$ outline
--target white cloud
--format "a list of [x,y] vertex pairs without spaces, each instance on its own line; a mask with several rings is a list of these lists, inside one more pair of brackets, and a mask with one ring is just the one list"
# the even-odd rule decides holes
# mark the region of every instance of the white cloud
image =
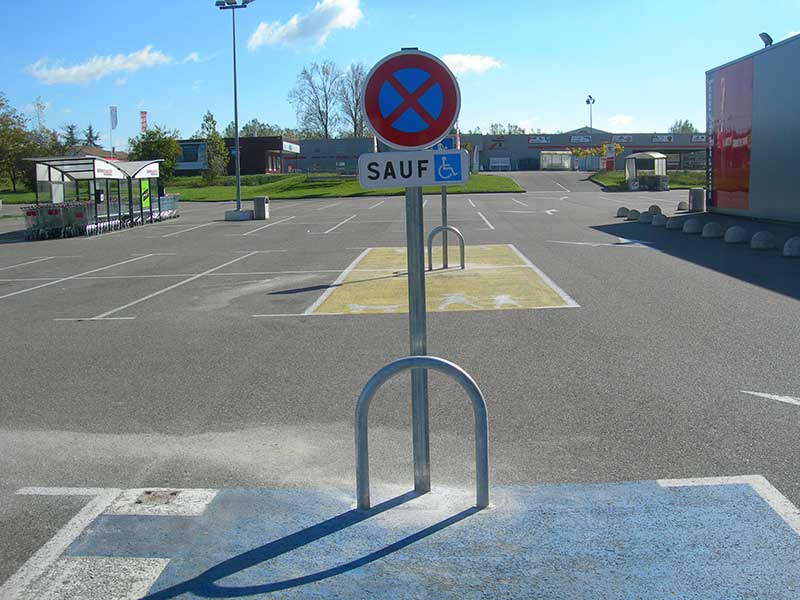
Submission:
[[203,83],[203,80],[194,80],[192,83],[191,89],[194,94],[200,93],[199,92]]
[[323,45],[331,33],[337,29],[351,29],[356,27],[364,16],[359,6],[361,0],[319,0],[310,13],[303,15],[296,14],[284,23],[277,21],[271,23],[261,22],[248,41],[248,48],[254,50],[262,46],[282,43],[286,45],[301,42],[312,42],[316,45]]
[[492,57],[479,55],[461,54],[449,54],[442,56],[443,60],[455,74],[478,73],[483,73],[489,70],[501,68],[500,61]]
[[786,37],[789,38],[800,34],[800,30],[796,30],[788,33]]
[[628,115],[623,115],[614,115],[608,119],[609,123],[615,126],[627,126],[631,125],[634,120],[632,116]]
[[209,61],[213,59],[218,55],[216,52],[205,56],[201,55],[199,52],[193,51],[188,54],[181,62],[181,64],[190,63],[201,63]]
[[539,117],[533,117],[531,118],[518,120],[517,125],[523,129],[527,132],[535,131],[534,122],[539,121]]
[[122,86],[126,84],[127,82],[127,78],[123,77],[122,77],[115,79],[115,84],[118,86]]
[[42,83],[49,85],[60,83],[69,84],[85,84],[102,79],[114,73],[123,72],[131,73],[143,68],[173,63],[173,58],[147,45],[142,49],[126,55],[120,54],[94,57],[85,62],[66,67],[53,64],[49,59],[43,58],[26,67],[26,71]]

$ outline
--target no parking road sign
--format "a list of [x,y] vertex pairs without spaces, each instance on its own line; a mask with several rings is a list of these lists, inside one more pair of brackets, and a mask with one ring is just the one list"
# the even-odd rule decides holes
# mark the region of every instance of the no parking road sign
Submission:
[[402,51],[387,56],[376,64],[368,75],[362,96],[364,113],[370,126],[377,137],[391,147],[408,150],[419,150],[433,146],[449,134],[457,119],[460,108],[460,91],[454,75],[442,61],[433,55],[415,49]]

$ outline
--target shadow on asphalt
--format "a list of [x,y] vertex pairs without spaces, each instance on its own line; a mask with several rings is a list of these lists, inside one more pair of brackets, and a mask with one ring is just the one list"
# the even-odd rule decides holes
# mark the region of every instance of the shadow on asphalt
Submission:
[[462,511],[385,547],[354,560],[311,574],[282,581],[235,587],[220,586],[216,582],[326,537],[401,505],[419,496],[418,492],[410,491],[365,511],[351,510],[312,526],[228,559],[210,568],[196,577],[146,596],[141,600],[168,600],[188,593],[202,597],[217,598],[232,598],[264,594],[297,587],[324,580],[356,569],[376,561],[411,545],[477,513],[480,509],[473,507]]
[[800,235],[800,228],[784,225],[760,222],[748,219],[705,213],[680,215],[681,219],[697,218],[704,224],[711,221],[719,222],[725,229],[734,225],[744,227],[750,237],[758,231],[765,230],[770,231],[775,235],[777,242],[775,250],[761,251],[750,249],[748,244],[727,244],[721,239],[706,239],[696,235],[685,234],[678,230],[668,230],[646,224],[622,221],[613,224],[593,226],[592,229],[617,237],[645,242],[652,248],[675,257],[796,299],[800,299],[800,260],[782,257],[781,252],[787,238]]
[[298,288],[294,288],[283,290],[279,290],[271,292],[267,295],[285,295],[315,291],[319,291],[341,287],[347,285],[356,284],[386,279],[393,279],[406,274],[405,272],[396,272],[391,275],[356,280],[349,282],[343,282],[335,284],[323,284]]

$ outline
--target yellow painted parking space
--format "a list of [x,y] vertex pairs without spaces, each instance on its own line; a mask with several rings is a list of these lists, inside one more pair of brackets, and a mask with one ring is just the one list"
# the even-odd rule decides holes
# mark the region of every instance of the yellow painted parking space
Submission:
[[[466,246],[466,270],[459,269],[458,246],[450,246],[449,259],[450,269],[441,270],[441,247],[433,248],[434,272],[426,272],[426,303],[429,312],[484,310],[508,310],[571,307],[578,306],[571,298],[512,245]],[[408,312],[406,264],[406,248],[371,248],[356,261],[308,314],[379,314]]]

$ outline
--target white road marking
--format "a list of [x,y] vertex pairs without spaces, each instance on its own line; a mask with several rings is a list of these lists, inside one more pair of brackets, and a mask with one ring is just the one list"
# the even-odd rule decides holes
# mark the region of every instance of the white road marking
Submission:
[[423,208],[425,208],[428,202],[428,200],[426,197],[423,201],[423,205],[422,203]]
[[328,234],[334,231],[341,226],[345,224],[353,219],[359,215],[355,214],[350,217],[342,221],[324,232],[324,234]]
[[495,228],[481,212],[477,213],[484,222],[488,227],[490,230],[494,230]]
[[472,200],[473,199],[468,198],[467,200],[471,207],[476,208],[476,206]]
[[518,200],[514,198],[511,198],[513,202],[514,202],[522,206],[526,207],[530,206],[528,204]]
[[216,222],[209,222],[178,231],[163,235],[162,238],[166,238],[182,234],[183,233],[195,230],[200,228],[205,227],[216,224]]
[[50,260],[56,257],[52,256],[40,258],[33,260],[4,267],[0,268],[0,271],[2,271],[28,265],[45,261]]
[[539,213],[539,211],[535,211],[527,210],[529,211],[521,210],[500,210],[499,213],[521,214],[535,214]]
[[512,249],[525,264],[530,268],[548,285],[562,298],[568,307],[573,307],[578,308],[581,306],[551,279],[540,269],[535,265],[518,249],[512,244],[508,244],[508,247]]
[[381,205],[386,202],[384,201],[386,200],[382,200],[367,208],[370,210],[376,208],[376,207]]
[[568,196],[563,196],[558,199],[561,201],[563,201],[568,199]]
[[74,517],[24,563],[0,588],[0,598],[17,598],[22,596],[26,589],[46,572],[88,525],[108,507],[120,493],[121,489],[107,488],[22,488],[16,492],[20,495],[42,495],[61,496],[65,495],[94,496]]
[[553,214],[558,212],[558,210],[556,209],[550,209],[543,211],[550,216],[553,216]]
[[32,287],[21,290],[0,296],[0,300],[39,289],[49,286],[95,273],[101,271],[133,262],[152,256],[149,254],[130,259],[110,265],[71,276],[62,278]]
[[[171,516],[193,517],[202,515],[217,494],[218,490],[214,489],[191,488],[187,489],[179,488],[132,488],[123,490],[106,510],[105,514],[128,515]],[[165,496],[169,498],[169,502],[147,502],[147,493]]]
[[188,278],[158,291],[96,316],[91,320],[101,320],[111,315],[136,305],[173,290],[214,272],[222,269],[228,266],[258,253],[256,252],[250,252],[218,266]]
[[241,234],[241,236],[247,236],[272,226],[277,225],[296,218],[295,216],[291,216],[278,221],[272,222],[270,223],[249,231],[245,233]]
[[547,240],[548,243],[553,243],[573,245],[596,247],[632,248],[650,248],[652,243],[647,241],[626,239],[627,238],[618,238],[618,242],[613,243],[603,242],[589,242],[571,241]]
[[316,209],[318,211],[327,209],[341,204],[343,202],[339,201],[341,202],[336,202],[331,204],[325,205]]
[[314,303],[305,310],[303,314],[306,315],[312,314],[333,292],[355,268],[358,263],[367,255],[371,248],[365,248],[358,256],[334,281],[320,296]]
[[788,396],[784,396],[765,393],[745,390],[739,390],[743,393],[763,398],[777,401],[789,404],[796,405],[800,406],[800,398]]
[[657,480],[658,485],[665,487],[677,487],[723,485],[749,485],[796,533],[800,536],[800,512],[794,504],[779,491],[764,477],[760,475],[744,475],[742,476],[716,477],[677,479],[663,479]]
[[563,190],[567,192],[569,192],[571,191],[558,182],[554,180],[551,180]]

